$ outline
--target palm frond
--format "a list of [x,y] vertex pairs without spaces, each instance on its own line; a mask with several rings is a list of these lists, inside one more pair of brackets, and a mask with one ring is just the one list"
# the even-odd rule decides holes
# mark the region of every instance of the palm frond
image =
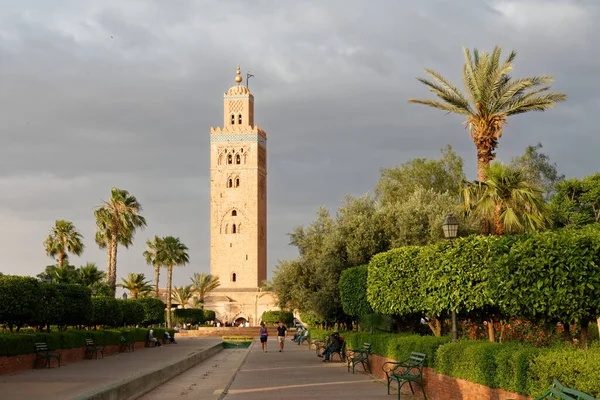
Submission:
[[539,95],[525,96],[516,99],[512,102],[506,105],[505,112],[509,115],[514,115],[530,111],[543,111],[547,109],[552,108],[557,104],[555,103],[566,101],[567,97],[566,94],[554,92]]
[[458,114],[462,115],[466,115],[470,114],[469,110],[464,109],[448,103],[444,103],[439,101],[426,99],[412,99],[412,98],[407,101],[413,104],[421,104],[449,112]]

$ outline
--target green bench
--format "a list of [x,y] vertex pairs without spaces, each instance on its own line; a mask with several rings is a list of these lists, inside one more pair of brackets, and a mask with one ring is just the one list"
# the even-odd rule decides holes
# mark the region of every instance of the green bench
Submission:
[[349,350],[346,355],[348,372],[350,371],[350,366],[354,375],[354,373],[356,364],[360,364],[363,366],[363,370],[370,373],[369,357],[371,350],[371,344],[367,343],[364,343],[362,348],[357,350]]
[[385,362],[382,367],[384,373],[386,374],[388,395],[390,394],[390,385],[392,381],[396,381],[398,386],[398,398],[399,400],[402,386],[407,383],[409,384],[411,391],[414,395],[414,390],[412,386],[413,381],[421,387],[423,394],[425,400],[427,399],[424,388],[423,381],[423,368],[426,355],[422,353],[412,352],[408,359],[398,362]]
[[134,351],[134,347],[135,347],[133,342],[128,342],[126,338],[123,336],[121,336],[120,341],[121,350],[124,351],[126,350],[132,352]]
[[536,398],[536,400],[546,399],[567,400],[599,400],[591,395],[563,386],[558,380],[554,380],[552,387],[540,397]]
[[96,345],[95,345],[93,340],[91,339],[85,339],[86,343],[86,357],[88,354],[90,359],[95,355],[97,360],[98,358],[98,353],[102,353],[102,359],[104,356],[103,351],[104,353],[104,346]]
[[310,349],[310,334],[309,330],[305,330],[304,334],[297,338],[297,344],[300,345],[304,342],[306,342]]
[[346,357],[346,342],[347,341],[343,340],[340,347],[341,348],[336,351],[332,351],[330,355],[330,360],[333,360],[333,356],[337,354],[340,358],[340,362],[344,362]]
[[53,352],[49,349],[46,343],[35,343],[36,359],[34,367],[38,366],[37,365],[39,360],[44,360],[44,366],[50,368],[50,363],[52,359],[56,359],[58,363],[58,367],[60,367],[60,363],[61,353]]
[[314,345],[315,345],[316,355],[319,355],[321,350],[324,350],[329,343],[329,335],[325,340],[321,340],[315,339],[310,343]]

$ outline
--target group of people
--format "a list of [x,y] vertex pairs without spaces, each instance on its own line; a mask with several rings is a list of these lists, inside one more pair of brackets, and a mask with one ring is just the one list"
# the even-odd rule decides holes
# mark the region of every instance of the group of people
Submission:
[[[152,344],[156,347],[161,346],[161,342],[154,337],[154,333],[153,329],[150,329],[148,335],[148,342]],[[164,334],[164,339],[170,343],[177,344],[175,340],[174,335],[172,336],[171,337],[167,329],[165,329]],[[175,332],[179,331],[177,330],[179,329],[175,328]]]
[[[279,321],[277,328],[277,337],[279,345],[279,352],[283,352],[287,330],[287,328],[282,321]],[[267,340],[269,335],[265,323],[261,322],[260,326],[259,335],[262,348],[262,351],[266,353],[267,351]]]

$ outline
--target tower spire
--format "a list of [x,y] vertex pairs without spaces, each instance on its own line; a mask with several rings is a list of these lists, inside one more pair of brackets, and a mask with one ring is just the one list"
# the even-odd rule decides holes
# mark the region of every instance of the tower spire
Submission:
[[237,69],[237,76],[235,78],[235,82],[239,83],[237,84],[239,85],[242,81],[241,73],[240,64],[238,64]]

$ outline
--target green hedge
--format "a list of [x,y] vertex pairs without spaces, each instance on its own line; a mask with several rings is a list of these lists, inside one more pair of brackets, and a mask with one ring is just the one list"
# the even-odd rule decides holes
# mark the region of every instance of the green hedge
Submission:
[[108,327],[120,327],[123,323],[123,309],[120,303],[123,300],[118,300],[113,297],[95,297],[91,299],[93,312],[92,315],[92,325],[100,325]]
[[130,299],[126,300],[119,300],[123,316],[123,323],[118,326],[124,325],[131,326],[142,324],[145,318],[145,309],[143,305],[139,303],[137,299]]
[[261,320],[266,324],[275,324],[281,321],[288,326],[292,324],[294,317],[292,312],[286,311],[265,311],[262,315]]
[[205,309],[203,310],[204,314],[204,320],[207,321],[212,321],[216,320],[216,315],[215,311],[211,310],[207,310]]
[[[0,334],[0,356],[9,356],[33,353],[35,350],[35,342],[43,342],[47,343],[50,349],[65,349],[81,347],[85,346],[85,339],[89,338],[93,339],[95,343],[105,345],[115,345],[120,344],[120,339],[123,335],[128,341],[141,342],[146,340],[148,333],[148,329],[140,328],[132,328],[130,329],[102,330],[75,330],[64,332],[48,332],[13,334]],[[161,339],[164,335],[165,328],[153,328],[155,337]],[[170,334],[174,334],[173,330],[169,330]]]
[[203,309],[176,309],[173,313],[178,322],[188,323],[195,324],[202,324],[205,320],[205,315]]
[[145,325],[163,323],[165,322],[165,305],[160,299],[154,298],[141,298],[136,300],[138,302],[144,307],[144,320],[141,322]]

